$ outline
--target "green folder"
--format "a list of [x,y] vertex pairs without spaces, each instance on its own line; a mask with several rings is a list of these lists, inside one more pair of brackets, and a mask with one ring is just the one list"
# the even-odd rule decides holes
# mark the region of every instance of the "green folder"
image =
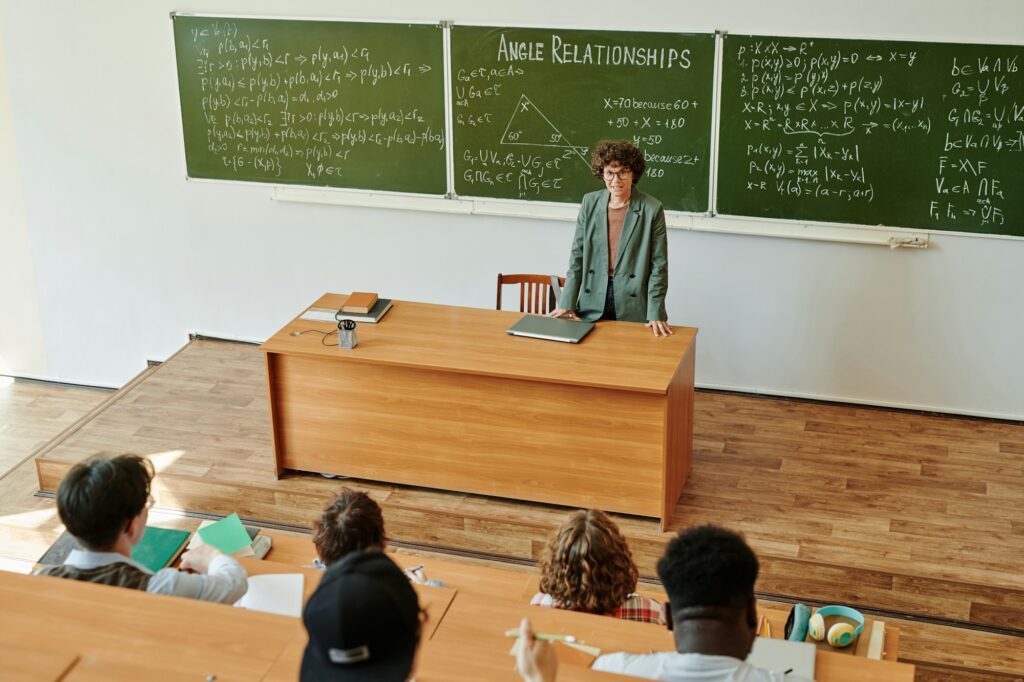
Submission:
[[154,572],[166,567],[176,558],[191,535],[190,531],[147,526],[141,541],[132,549],[132,559]]
[[216,522],[199,529],[198,533],[203,542],[214,546],[226,554],[230,554],[250,544],[252,539],[238,517],[236,512]]

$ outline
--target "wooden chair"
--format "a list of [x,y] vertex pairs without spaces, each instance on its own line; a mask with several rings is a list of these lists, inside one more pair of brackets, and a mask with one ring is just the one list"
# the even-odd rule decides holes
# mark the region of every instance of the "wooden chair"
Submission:
[[[496,309],[501,310],[502,304],[502,286],[508,284],[519,284],[520,300],[520,312],[538,314],[545,314],[558,306],[551,288],[552,276],[535,274],[522,274],[504,275],[499,273],[497,280],[497,296]],[[558,277],[559,286],[565,286],[565,277]]]

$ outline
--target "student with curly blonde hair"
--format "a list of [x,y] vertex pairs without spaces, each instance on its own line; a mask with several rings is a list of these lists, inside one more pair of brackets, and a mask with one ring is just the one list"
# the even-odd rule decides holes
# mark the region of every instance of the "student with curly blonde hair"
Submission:
[[604,512],[597,510],[580,510],[572,513],[549,541],[540,561],[540,591],[531,600],[532,605],[558,608],[607,615],[627,620],[665,624],[664,609],[660,603],[635,593],[638,577],[638,571],[626,541],[616,525]]

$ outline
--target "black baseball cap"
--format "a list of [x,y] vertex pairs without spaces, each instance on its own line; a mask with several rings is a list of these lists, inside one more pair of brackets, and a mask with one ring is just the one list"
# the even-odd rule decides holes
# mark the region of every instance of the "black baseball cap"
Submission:
[[411,674],[420,631],[420,611],[416,592],[400,568],[381,551],[358,551],[350,554],[327,570],[303,611],[303,620],[309,637],[302,661],[300,677],[301,682],[344,681],[405,682]]

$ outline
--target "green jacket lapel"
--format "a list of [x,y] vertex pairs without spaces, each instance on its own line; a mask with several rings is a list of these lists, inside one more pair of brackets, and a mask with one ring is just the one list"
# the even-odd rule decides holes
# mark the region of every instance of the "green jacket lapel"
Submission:
[[593,224],[596,232],[594,242],[597,246],[598,254],[595,254],[595,265],[604,268],[598,272],[602,272],[602,277],[607,277],[607,272],[609,271],[610,261],[608,238],[608,219],[607,210],[609,193],[606,189],[599,198],[594,213]]
[[[621,237],[619,242],[615,261],[617,270],[622,261],[622,256],[629,241],[632,236],[638,222],[641,209],[639,196],[634,186],[630,199],[629,206],[625,218]],[[607,215],[604,220],[607,221]]]

